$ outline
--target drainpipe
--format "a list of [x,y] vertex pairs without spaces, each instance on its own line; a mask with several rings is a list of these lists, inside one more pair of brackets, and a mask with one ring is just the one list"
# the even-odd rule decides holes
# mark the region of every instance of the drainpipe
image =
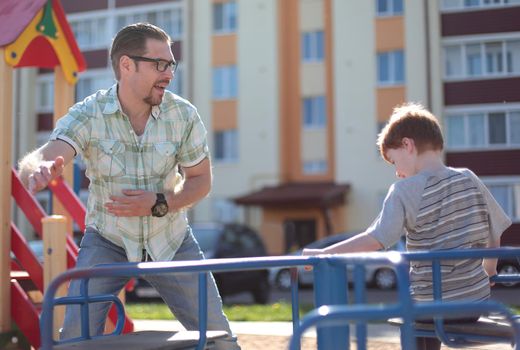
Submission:
[[430,44],[431,46],[429,31],[430,27],[429,22],[429,13],[428,0],[424,0],[424,22],[425,38],[426,70],[426,79],[427,101],[427,107],[430,111],[432,108],[432,103],[431,70],[431,51]]

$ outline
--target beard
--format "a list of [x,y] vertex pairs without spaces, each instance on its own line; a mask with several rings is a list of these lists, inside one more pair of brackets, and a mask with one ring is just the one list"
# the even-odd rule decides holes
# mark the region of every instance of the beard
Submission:
[[[152,87],[148,95],[143,100],[143,101],[151,106],[156,106],[161,104],[164,94],[165,89],[160,89],[155,87],[159,85],[159,84],[164,83],[168,84],[171,82],[166,80],[162,80],[157,82]],[[154,90],[160,91],[159,97],[158,95],[157,97],[157,92]]]
[[162,96],[158,97],[155,97],[151,94],[149,95],[143,99],[143,101],[151,106],[155,106],[160,105],[160,104],[162,101]]

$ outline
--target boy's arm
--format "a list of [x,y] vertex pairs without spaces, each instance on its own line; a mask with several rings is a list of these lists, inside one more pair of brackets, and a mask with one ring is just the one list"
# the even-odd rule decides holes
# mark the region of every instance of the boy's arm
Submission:
[[376,251],[382,249],[383,245],[378,241],[374,238],[366,233],[362,233],[347,240],[343,241],[322,249],[304,249],[301,255],[308,256],[324,254],[331,254],[352,253],[357,252]]
[[[488,276],[491,277],[495,275],[497,275],[497,263],[498,259],[496,258],[485,258],[487,259],[483,259],[483,266]],[[491,235],[490,236],[488,242],[488,248],[499,248],[500,246],[500,239],[495,238],[495,236]]]
[[58,176],[62,173],[64,166],[68,164],[75,156],[75,152],[74,148],[64,141],[59,140],[50,141],[27,155],[19,162],[18,168],[20,178],[28,190],[33,194],[45,188],[50,181]]

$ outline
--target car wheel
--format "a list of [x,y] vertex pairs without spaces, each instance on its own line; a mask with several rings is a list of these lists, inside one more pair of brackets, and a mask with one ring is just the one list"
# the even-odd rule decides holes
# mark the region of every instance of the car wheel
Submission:
[[[519,274],[519,269],[517,266],[510,264],[505,264],[501,266],[500,266],[498,270],[498,274],[500,275],[505,274]],[[512,287],[518,284],[519,283],[511,282],[505,282],[500,284],[506,287]]]
[[374,282],[377,288],[384,290],[393,289],[396,285],[396,280],[397,280],[395,272],[391,269],[387,268],[384,268],[377,270],[375,274],[374,275]]
[[253,291],[252,289],[253,298],[256,304],[264,304],[264,305],[268,303],[270,298],[270,288],[269,283],[267,279],[267,277],[262,277],[259,283]]
[[291,273],[289,269],[281,269],[276,276],[275,280],[275,284],[278,289],[283,290],[289,290],[291,287]]

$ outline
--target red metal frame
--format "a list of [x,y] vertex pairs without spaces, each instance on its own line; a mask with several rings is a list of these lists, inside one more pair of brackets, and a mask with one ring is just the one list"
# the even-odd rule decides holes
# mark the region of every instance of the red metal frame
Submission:
[[11,280],[11,314],[14,321],[33,347],[37,349],[39,348],[41,343],[39,321],[39,312],[20,285],[16,280]]
[[27,242],[25,238],[13,223],[11,223],[11,249],[18,261],[22,266],[28,273],[31,279],[38,289],[43,293],[44,289],[44,285],[43,270],[42,266],[32,251],[29,247]]
[[77,224],[82,232],[85,230],[85,224],[86,208],[73,191],[67,183],[60,177],[50,182],[48,187],[58,199],[67,210],[76,224]]
[[[14,279],[11,283],[12,297],[11,312],[13,319],[32,345],[37,349],[40,345],[39,318],[39,312],[18,283]],[[27,241],[14,224],[11,222],[11,249],[18,261],[28,273],[30,278],[42,293],[44,289],[42,266],[28,245]],[[34,196],[29,193],[22,183],[16,171],[12,168],[12,196],[27,218],[40,238],[43,237],[42,220],[47,215]],[[73,219],[82,231],[84,231],[86,211],[85,207],[70,187],[59,177],[49,184],[49,188],[68,211]],[[67,265],[69,269],[75,266],[78,253],[78,248],[70,233],[67,237]],[[123,333],[133,332],[133,321],[126,315]],[[109,310],[109,318],[114,324],[117,320],[117,313],[114,306]]]

